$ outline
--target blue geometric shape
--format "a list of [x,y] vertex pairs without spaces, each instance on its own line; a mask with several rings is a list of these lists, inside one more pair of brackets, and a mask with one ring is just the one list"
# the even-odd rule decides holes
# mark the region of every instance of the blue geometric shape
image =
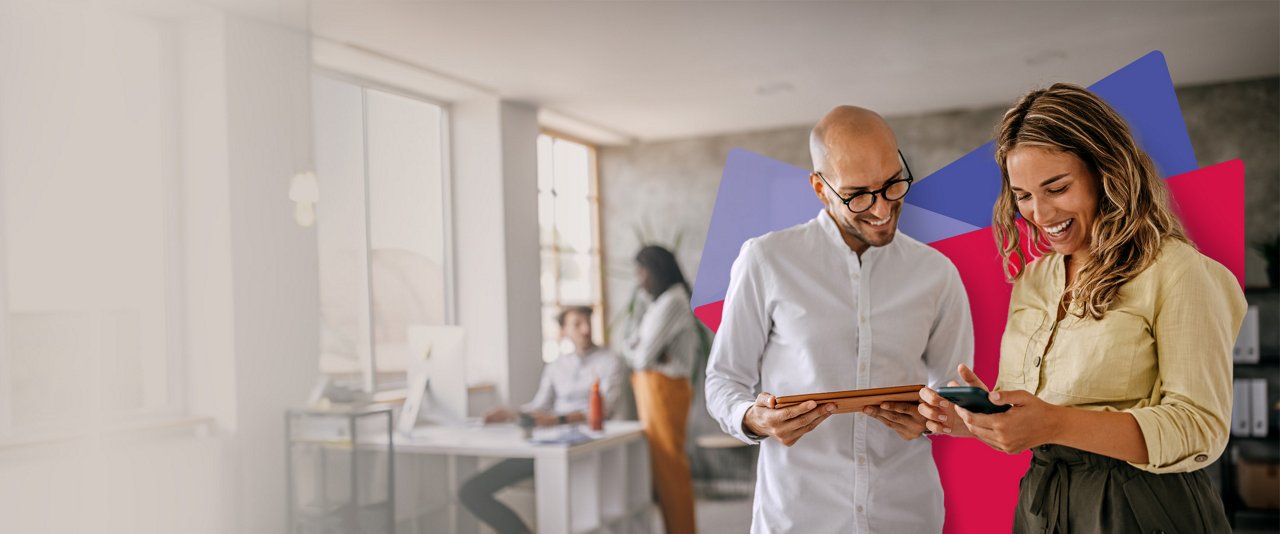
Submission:
[[736,147],[728,154],[691,298],[692,308],[725,299],[731,267],[745,240],[808,221],[823,207],[809,186],[808,177],[811,171]]
[[910,201],[912,197],[909,193],[906,202],[904,202],[898,223],[898,231],[923,243],[931,243],[980,229],[978,227],[918,206]]
[[[1092,85],[1090,89],[1110,104],[1128,123],[1138,144],[1152,157],[1161,175],[1167,177],[1193,171],[1198,167],[1165,59],[1161,52],[1153,51]],[[993,142],[989,142],[934,173],[911,189],[911,202],[916,205],[979,227],[990,226],[991,210],[1000,191],[1001,174],[994,160]]]

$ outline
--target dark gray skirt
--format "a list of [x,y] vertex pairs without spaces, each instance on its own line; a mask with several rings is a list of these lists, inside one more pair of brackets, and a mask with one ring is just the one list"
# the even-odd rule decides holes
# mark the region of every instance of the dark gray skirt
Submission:
[[1015,513],[1013,532],[1020,534],[1091,533],[1206,533],[1231,532],[1220,497],[1203,469],[1187,473],[1155,474],[1140,470],[1122,461],[1062,446],[1047,445],[1035,448],[1031,466],[1021,482],[1018,507]]

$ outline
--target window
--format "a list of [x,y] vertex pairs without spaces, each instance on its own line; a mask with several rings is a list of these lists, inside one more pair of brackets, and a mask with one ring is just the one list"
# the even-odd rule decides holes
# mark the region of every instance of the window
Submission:
[[538,137],[538,183],[543,329],[544,334],[543,359],[549,363],[572,348],[561,345],[556,317],[561,307],[579,305],[593,307],[593,329],[598,339],[603,332],[604,314],[601,274],[601,254],[599,228],[599,205],[596,154],[594,147],[544,133]]
[[94,14],[82,25],[56,24],[10,35],[16,48],[29,51],[6,62],[6,81],[0,88],[0,229],[0,436],[60,433],[152,415],[177,414],[183,410],[182,347],[183,260],[177,132],[177,44],[167,24],[136,15]]
[[453,323],[448,188],[445,148],[447,111],[441,106],[416,98],[320,74],[313,80],[313,103],[317,180],[321,197],[316,207],[321,289],[321,371],[342,381],[359,385],[369,391],[401,388],[410,356],[410,339],[425,328]]

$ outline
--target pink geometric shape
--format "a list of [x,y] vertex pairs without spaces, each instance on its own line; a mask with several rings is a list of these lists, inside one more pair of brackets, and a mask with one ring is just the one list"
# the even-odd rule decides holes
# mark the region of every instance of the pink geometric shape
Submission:
[[1237,277],[1243,288],[1245,243],[1244,232],[1244,166],[1242,160],[1232,160],[1170,178],[1166,182],[1173,198],[1173,208],[1181,220],[1188,236],[1196,245],[1200,252],[1224,265]]
[[703,324],[713,332],[717,332],[722,319],[722,314],[724,303],[724,299],[693,308],[694,314]]

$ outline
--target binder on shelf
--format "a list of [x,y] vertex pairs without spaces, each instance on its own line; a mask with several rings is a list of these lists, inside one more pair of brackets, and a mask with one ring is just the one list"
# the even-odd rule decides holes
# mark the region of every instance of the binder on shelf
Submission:
[[1234,379],[1233,384],[1233,402],[1231,418],[1231,432],[1232,436],[1249,437],[1252,432],[1252,420],[1250,415],[1252,403],[1252,385],[1250,379]]
[[1269,413],[1267,399],[1267,382],[1265,378],[1254,378],[1250,379],[1251,385],[1251,398],[1250,415],[1252,432],[1250,433],[1254,437],[1267,437],[1269,428]]
[[1233,349],[1233,362],[1238,363],[1258,363],[1260,359],[1259,326],[1259,314],[1257,305],[1250,305],[1248,309]]

